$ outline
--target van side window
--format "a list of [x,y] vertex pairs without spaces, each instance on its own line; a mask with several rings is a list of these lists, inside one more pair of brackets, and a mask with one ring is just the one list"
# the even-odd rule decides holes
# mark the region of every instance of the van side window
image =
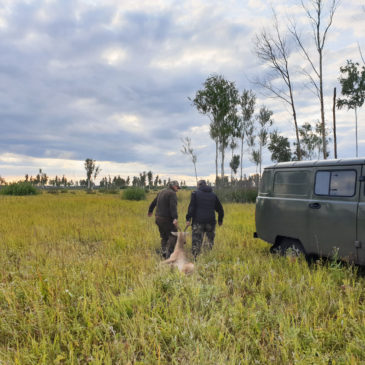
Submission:
[[260,193],[264,194],[268,194],[271,189],[271,172],[269,171],[264,171],[261,181],[260,188]]
[[274,179],[274,194],[279,195],[298,195],[302,196],[308,194],[309,180],[309,171],[276,171]]
[[349,197],[353,196],[355,194],[356,182],[356,170],[335,170],[333,171],[317,171],[315,181],[315,194],[318,195],[336,196]]

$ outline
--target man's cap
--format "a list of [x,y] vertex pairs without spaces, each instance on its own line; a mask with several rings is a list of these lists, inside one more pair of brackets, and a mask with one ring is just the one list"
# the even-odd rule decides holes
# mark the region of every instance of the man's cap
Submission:
[[199,180],[197,183],[197,185],[198,187],[205,186],[207,185],[205,180]]
[[169,185],[170,186],[176,186],[179,190],[180,188],[178,181],[174,180],[170,182]]

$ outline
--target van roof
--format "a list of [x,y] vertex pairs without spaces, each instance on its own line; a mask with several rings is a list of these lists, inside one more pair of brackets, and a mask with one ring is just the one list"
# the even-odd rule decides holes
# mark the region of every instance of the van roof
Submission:
[[264,169],[290,168],[299,167],[304,167],[327,166],[333,166],[340,165],[338,166],[347,165],[360,165],[365,164],[365,158],[348,158],[346,159],[338,159],[318,160],[296,161],[281,162],[273,165],[268,166]]

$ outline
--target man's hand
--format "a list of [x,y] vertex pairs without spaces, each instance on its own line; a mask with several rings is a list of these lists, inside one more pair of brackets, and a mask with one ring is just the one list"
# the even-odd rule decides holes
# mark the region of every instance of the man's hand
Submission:
[[177,219],[174,219],[173,222],[173,224],[177,227],[178,222]]
[[151,217],[153,213],[152,212],[148,212],[148,217]]
[[222,226],[223,222],[218,222],[218,225],[221,226]]
[[186,227],[190,226],[191,224],[191,222],[190,221],[186,221]]

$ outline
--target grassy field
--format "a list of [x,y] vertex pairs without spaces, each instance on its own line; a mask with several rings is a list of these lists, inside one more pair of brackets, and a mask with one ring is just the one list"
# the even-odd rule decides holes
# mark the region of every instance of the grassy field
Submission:
[[[56,195],[47,194],[25,197],[0,196],[0,364],[282,364],[365,364],[365,279],[354,269],[333,263],[309,265],[304,261],[269,255],[269,245],[252,238],[254,227],[254,205],[226,204],[224,225],[217,228],[216,243],[212,251],[201,255],[196,264],[196,272],[191,276],[184,276],[175,270],[159,265],[160,259],[156,252],[160,245],[158,231],[153,218],[147,218],[147,208],[154,195],[149,195],[147,201],[135,202],[121,200],[120,195],[69,193]],[[179,223],[183,226],[190,193],[181,191],[179,195]],[[187,248],[190,252],[192,242],[189,238]]]

